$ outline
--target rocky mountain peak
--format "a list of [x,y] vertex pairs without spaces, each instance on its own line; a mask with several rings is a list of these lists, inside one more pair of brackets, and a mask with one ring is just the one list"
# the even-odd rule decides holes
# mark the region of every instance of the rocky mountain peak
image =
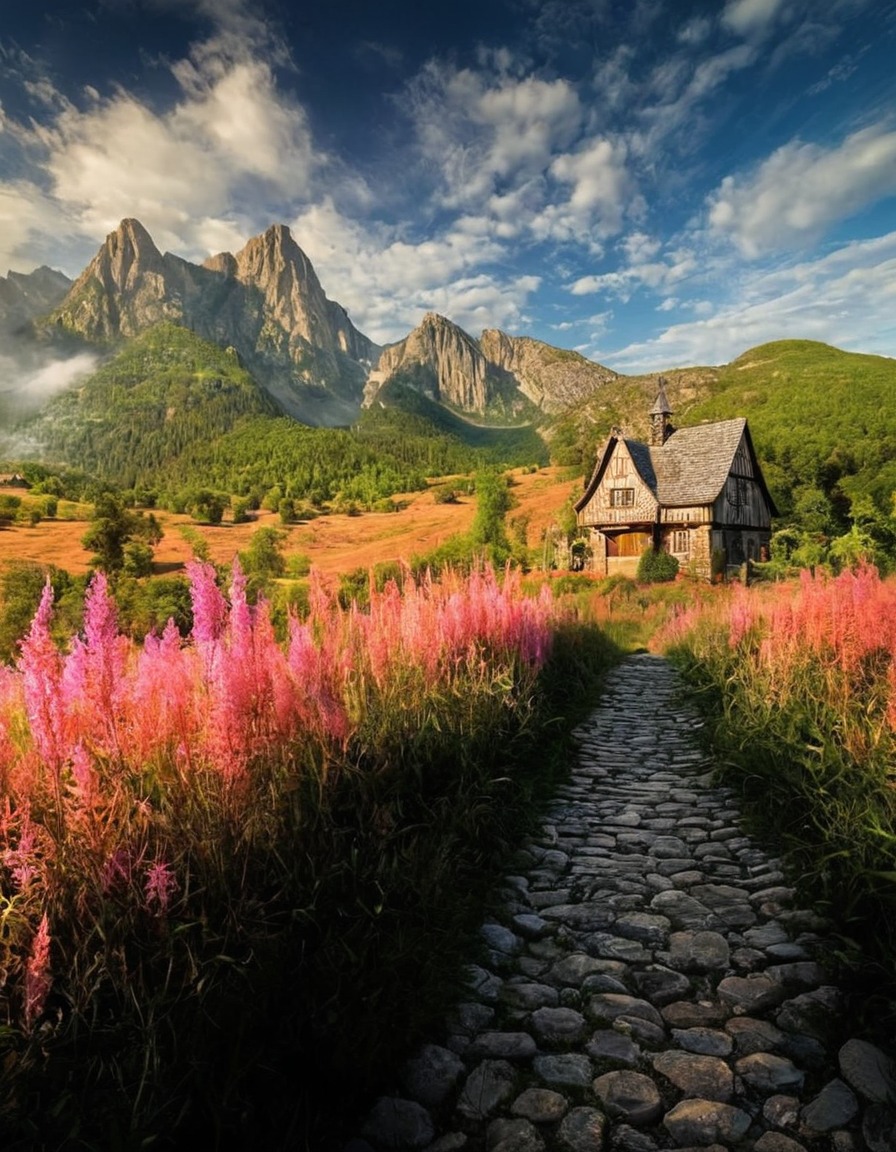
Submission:
[[371,402],[381,384],[398,375],[413,382],[417,389],[434,400],[471,412],[484,412],[489,405],[488,366],[476,342],[457,325],[437,313],[428,312],[406,339],[385,349],[375,369],[370,375],[365,392],[366,402]]
[[237,254],[218,253],[199,266],[170,253],[160,254],[146,229],[138,220],[126,219],[110,235],[50,319],[55,326],[95,342],[113,344],[136,335],[160,321],[173,321],[218,344],[234,348],[256,377],[290,414],[311,424],[349,423],[358,414],[365,376],[380,349],[354,328],[343,308],[326,297],[311,263],[284,224],[277,224],[247,242]]
[[10,270],[5,278],[0,275],[0,333],[12,333],[37,317],[50,311],[63,299],[72,282],[66,275],[47,266],[42,266],[32,272],[25,274]]
[[117,229],[109,234],[85,274],[97,275],[107,287],[113,287],[119,291],[133,290],[140,278],[147,272],[157,272],[161,269],[163,258],[148,232],[138,220],[131,218],[123,219]]

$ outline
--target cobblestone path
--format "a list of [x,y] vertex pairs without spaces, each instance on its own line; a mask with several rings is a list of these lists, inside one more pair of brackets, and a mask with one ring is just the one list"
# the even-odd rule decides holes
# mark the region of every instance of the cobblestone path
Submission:
[[739,1149],[761,1152],[896,1152],[896,1080],[886,1054],[844,1030],[840,996],[826,976],[824,925],[811,911],[795,908],[779,864],[742,833],[731,791],[711,785],[708,763],[693,737],[699,719],[676,695],[677,676],[666,660],[640,654],[625,660],[608,681],[600,706],[578,732],[580,751],[570,782],[560,789],[539,836],[518,853],[514,873],[503,878],[504,911],[482,927],[483,957],[469,969],[469,993],[438,1036],[405,1066],[394,1095],[380,1099],[346,1152],[392,1149],[482,1152],[601,1152],[650,1152],[666,1148]]

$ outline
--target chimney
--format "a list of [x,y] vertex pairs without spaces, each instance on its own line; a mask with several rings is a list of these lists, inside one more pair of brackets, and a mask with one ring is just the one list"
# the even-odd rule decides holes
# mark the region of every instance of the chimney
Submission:
[[660,446],[665,443],[669,436],[674,430],[669,419],[672,413],[665,391],[666,378],[660,377],[658,381],[658,392],[654,404],[649,413],[650,421],[650,446]]

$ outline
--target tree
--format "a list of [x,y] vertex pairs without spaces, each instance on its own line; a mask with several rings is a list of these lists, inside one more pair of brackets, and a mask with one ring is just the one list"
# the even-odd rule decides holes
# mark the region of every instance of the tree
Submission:
[[0,661],[13,662],[19,654],[19,643],[28,630],[39,603],[47,580],[51,582],[54,594],[53,634],[68,637],[80,626],[84,588],[82,580],[77,580],[64,571],[51,565],[46,566],[28,561],[15,560],[8,563],[0,571]]
[[92,561],[94,566],[111,573],[119,572],[125,565],[125,545],[134,538],[144,541],[150,549],[162,538],[161,528],[153,515],[145,516],[141,513],[136,513],[126,508],[121,497],[111,492],[103,492],[97,496],[91,526],[82,538],[82,545],[95,554]]
[[239,553],[239,559],[252,591],[256,593],[270,580],[276,579],[285,573],[286,564],[282,551],[286,533],[270,526],[260,526],[251,536],[247,550]]
[[191,514],[196,521],[213,525],[219,525],[222,521],[224,512],[230,503],[228,495],[206,489],[199,489],[191,494],[188,505]]
[[504,564],[512,552],[505,528],[505,518],[513,503],[506,477],[495,471],[489,470],[478,473],[475,480],[476,486],[477,508],[470,534],[472,543],[486,552],[492,562],[498,565]]

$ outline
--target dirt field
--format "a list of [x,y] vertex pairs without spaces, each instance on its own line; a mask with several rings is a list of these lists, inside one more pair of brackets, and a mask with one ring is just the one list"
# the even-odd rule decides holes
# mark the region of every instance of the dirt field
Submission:
[[[468,530],[475,512],[475,498],[462,497],[457,505],[435,503],[432,491],[405,496],[409,506],[397,513],[366,513],[360,516],[330,515],[289,527],[284,554],[303,553],[321,571],[334,574],[427,552],[454,534]],[[14,558],[55,565],[77,575],[87,571],[91,555],[80,545],[87,526],[85,521],[44,520],[34,527],[14,526],[0,530],[0,565]],[[196,524],[190,517],[162,512],[155,513],[165,533],[155,552],[155,573],[164,575],[179,571],[192,555],[191,545],[178,529],[186,525],[207,540],[212,560],[229,564],[237,552],[245,549],[253,532],[263,523],[281,527],[278,515],[261,511],[251,523],[213,527]],[[529,516],[528,541],[531,547],[540,543],[544,529],[552,524],[568,495],[581,490],[581,480],[570,480],[567,473],[547,468],[533,474],[513,473],[513,495],[519,505],[508,514],[508,521],[523,515]]]

